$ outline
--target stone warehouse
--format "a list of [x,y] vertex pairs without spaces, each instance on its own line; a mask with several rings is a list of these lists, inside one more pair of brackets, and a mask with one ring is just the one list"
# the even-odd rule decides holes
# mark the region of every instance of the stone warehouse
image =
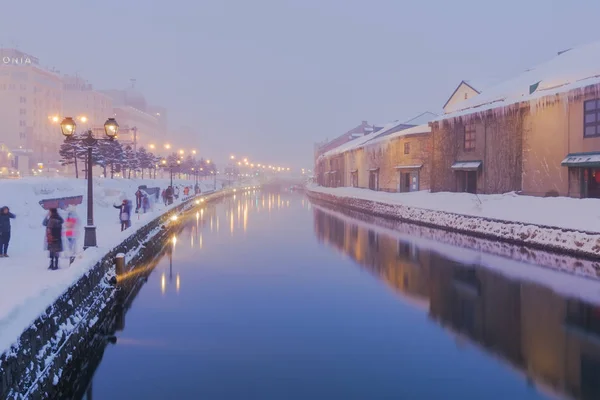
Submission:
[[351,186],[397,192],[421,190],[464,192],[488,194],[516,191],[527,195],[585,197],[600,198],[600,42],[559,52],[554,58],[511,79],[483,90],[475,89],[465,81],[461,82],[444,106],[444,115],[432,119],[427,126],[409,127],[392,124],[381,130],[351,141],[325,153],[317,159],[315,168],[317,180],[322,186]]

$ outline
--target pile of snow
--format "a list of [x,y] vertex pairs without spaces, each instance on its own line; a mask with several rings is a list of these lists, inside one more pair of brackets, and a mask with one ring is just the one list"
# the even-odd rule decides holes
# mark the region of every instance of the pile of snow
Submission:
[[[549,61],[528,70],[514,78],[491,87],[485,90],[479,95],[450,107],[447,115],[442,116],[438,120],[446,119],[499,107],[503,107],[520,102],[538,100],[544,97],[558,94],[600,83],[600,42],[579,46],[561,53]],[[530,95],[530,87],[539,83],[537,89]]]
[[407,221],[435,226],[443,229],[456,230],[521,243],[546,247],[550,249],[567,251],[584,255],[600,255],[600,199],[547,198],[523,196],[512,193],[497,195],[476,195],[465,193],[431,193],[427,191],[408,193],[388,193],[356,188],[324,188],[310,185],[309,190],[315,193],[336,196],[348,205],[382,215],[391,215]]
[[[153,209],[146,214],[135,214],[135,193],[139,185],[164,189],[170,182],[166,179],[153,179],[139,180],[94,178],[94,222],[97,229],[98,247],[81,252],[83,241],[83,227],[86,223],[87,181],[82,179],[62,178],[25,178],[17,180],[0,180],[0,206],[7,205],[17,218],[11,220],[12,231],[8,258],[0,258],[0,272],[2,276],[0,283],[0,349],[5,350],[13,344],[24,330],[50,305],[113,247],[117,245],[142,226],[167,210],[160,200],[153,204]],[[79,255],[70,267],[68,258],[60,258],[58,271],[46,270],[49,264],[47,252],[44,248],[45,229],[41,223],[47,213],[39,204],[39,200],[84,195],[83,202],[76,210],[81,223],[78,240]],[[112,207],[121,203],[124,198],[132,201],[132,227],[124,232],[120,232],[119,210]],[[183,186],[193,186],[193,181],[177,180],[173,184],[180,187],[180,197],[170,208],[178,204],[183,196]],[[200,183],[202,192],[213,191],[213,180]],[[63,240],[65,251],[68,244]],[[60,211],[61,215],[66,216],[65,211]]]

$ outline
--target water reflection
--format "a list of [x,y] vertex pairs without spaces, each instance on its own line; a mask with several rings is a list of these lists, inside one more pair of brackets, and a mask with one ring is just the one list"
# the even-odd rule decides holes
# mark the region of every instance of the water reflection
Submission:
[[[517,368],[538,386],[581,399],[600,399],[600,297],[583,300],[576,295],[566,296],[539,282],[508,277],[492,269],[480,265],[457,262],[445,254],[421,247],[406,238],[347,217],[341,217],[316,206],[313,212],[315,232],[320,241],[348,255],[359,264],[382,279],[406,299],[426,309],[430,317],[457,335],[459,342],[465,339],[487,351],[500,356],[503,361]],[[597,285],[596,293],[600,295],[600,284],[556,272],[558,283],[567,286]],[[531,268],[523,263],[522,268]],[[565,286],[565,291],[573,289]]]

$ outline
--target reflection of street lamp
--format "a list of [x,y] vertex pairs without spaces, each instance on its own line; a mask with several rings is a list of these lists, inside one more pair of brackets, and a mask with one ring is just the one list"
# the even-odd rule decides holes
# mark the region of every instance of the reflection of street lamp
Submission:
[[[167,251],[169,255],[169,284],[173,279],[173,254],[177,241],[176,235],[171,240],[171,245]],[[161,290],[164,295],[166,288],[166,280],[163,274],[161,281]],[[176,291],[179,292],[180,288],[180,277],[177,273],[176,280]]]
[[94,225],[93,214],[93,174],[92,169],[93,167],[92,152],[93,147],[100,141],[113,141],[116,137],[119,129],[119,125],[114,118],[108,118],[104,125],[105,133],[108,139],[97,139],[93,137],[92,130],[87,130],[85,138],[74,138],[76,128],[76,124],[73,118],[67,117],[61,123],[61,130],[67,141],[78,141],[87,146],[87,226],[85,226],[84,245],[84,249],[91,247],[97,247],[96,233],[96,229]]

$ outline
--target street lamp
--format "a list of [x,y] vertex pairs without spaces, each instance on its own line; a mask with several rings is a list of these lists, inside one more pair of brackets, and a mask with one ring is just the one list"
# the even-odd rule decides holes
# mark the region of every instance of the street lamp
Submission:
[[96,229],[93,218],[93,170],[92,149],[100,141],[114,141],[117,136],[119,128],[117,121],[113,118],[107,119],[104,125],[104,128],[107,139],[95,139],[91,129],[86,132],[84,138],[75,138],[76,124],[72,117],[67,117],[60,124],[62,133],[65,137],[67,141],[81,141],[87,148],[87,226],[85,226],[84,245],[84,250],[90,247],[97,247],[96,233]]

